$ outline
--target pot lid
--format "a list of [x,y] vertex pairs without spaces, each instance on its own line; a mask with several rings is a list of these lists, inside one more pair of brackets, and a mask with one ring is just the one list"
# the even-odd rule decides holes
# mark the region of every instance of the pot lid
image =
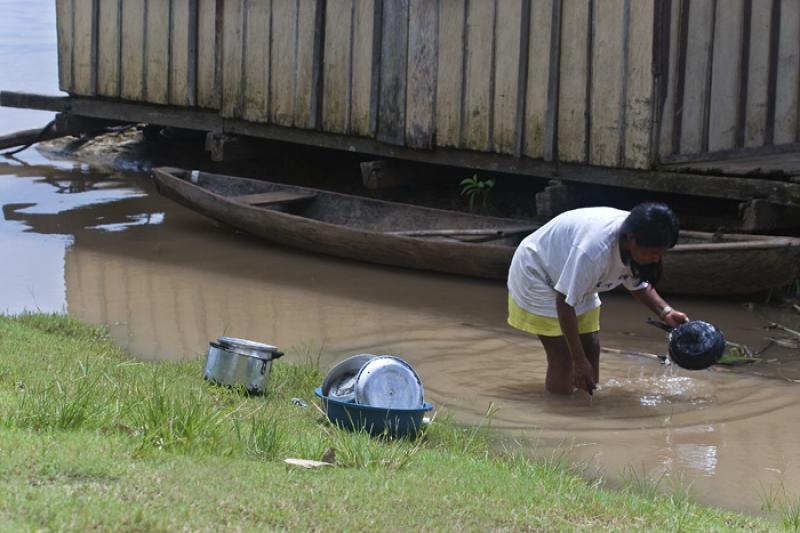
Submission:
[[411,366],[401,358],[389,355],[381,355],[373,358],[362,366],[356,378],[355,388],[356,402],[360,404],[389,409],[418,409],[424,404],[424,395],[423,388],[420,378]]
[[234,337],[220,336],[217,340],[220,345],[230,348],[242,348],[246,349],[266,352],[271,351],[276,351],[278,347],[258,342]]

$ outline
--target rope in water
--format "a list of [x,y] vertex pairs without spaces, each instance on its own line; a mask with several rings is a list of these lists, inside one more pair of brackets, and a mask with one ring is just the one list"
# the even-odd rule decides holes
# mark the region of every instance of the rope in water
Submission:
[[41,141],[44,137],[54,126],[56,121],[52,120],[42,128],[42,129],[34,139],[30,142],[22,146],[9,151],[4,152],[0,153],[1,156],[10,157],[20,152]]

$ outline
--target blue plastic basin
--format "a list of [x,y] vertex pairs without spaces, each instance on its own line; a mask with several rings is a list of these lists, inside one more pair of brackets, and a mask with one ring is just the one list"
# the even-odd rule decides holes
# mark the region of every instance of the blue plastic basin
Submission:
[[365,430],[373,435],[388,434],[392,436],[401,436],[414,435],[421,429],[424,413],[431,410],[433,406],[426,401],[420,409],[389,409],[375,407],[348,402],[343,402],[324,396],[319,386],[315,391],[316,396],[320,398],[328,419],[333,423],[345,429],[352,430]]

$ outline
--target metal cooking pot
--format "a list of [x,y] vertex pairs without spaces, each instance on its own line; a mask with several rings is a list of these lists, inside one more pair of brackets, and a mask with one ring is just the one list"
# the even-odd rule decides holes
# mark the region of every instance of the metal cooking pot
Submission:
[[266,385],[272,365],[272,361],[284,355],[274,346],[247,340],[230,337],[219,337],[216,342],[210,342],[204,372],[204,378],[210,382],[225,386],[244,386],[250,394],[263,394],[266,390]]
[[420,409],[424,403],[424,391],[422,383],[418,375],[411,365],[399,357],[388,355],[380,355],[372,358],[361,367],[355,379],[355,399],[357,404],[389,409]]
[[720,330],[712,324],[698,320],[690,321],[673,328],[664,323],[650,319],[647,322],[668,332],[669,350],[670,359],[683,368],[691,370],[699,370],[707,368],[719,361],[725,349],[726,343],[724,336]]

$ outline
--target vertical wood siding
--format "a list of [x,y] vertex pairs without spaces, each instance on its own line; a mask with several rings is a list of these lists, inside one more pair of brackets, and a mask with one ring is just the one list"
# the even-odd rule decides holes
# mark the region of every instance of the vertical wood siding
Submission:
[[624,117],[622,110],[624,105],[623,85],[625,81],[626,64],[625,49],[626,31],[625,24],[626,0],[604,0],[603,7],[594,10],[592,23],[595,29],[593,46],[591,92],[591,109],[590,152],[591,160],[596,164],[606,166],[616,166],[620,160],[621,133]]
[[72,89],[79,94],[96,95],[96,63],[97,23],[96,12],[98,0],[73,0],[74,17],[72,21],[72,71],[73,75],[72,82]]
[[58,55],[58,75],[60,88],[65,91],[72,91],[72,61],[73,39],[73,29],[72,24],[74,12],[74,5],[73,0],[56,0],[56,4]]
[[438,63],[435,110],[436,114],[436,143],[441,146],[456,147],[460,144],[461,121],[461,103],[463,96],[463,69],[465,53],[464,42],[467,0],[440,0],[439,13]]
[[168,65],[168,72],[169,102],[174,105],[187,106],[193,106],[196,102],[197,37],[197,0],[170,0],[170,55]]
[[627,35],[624,45],[626,67],[622,89],[624,96],[624,123],[621,129],[621,153],[618,166],[638,168],[645,168],[649,165],[654,154],[655,124],[655,80],[647,73],[652,72],[654,54],[653,37],[656,30],[656,3],[637,0],[626,0]]
[[319,0],[298,0],[297,29],[295,37],[295,69],[293,123],[295,127],[306,128],[315,128],[317,119],[319,91],[318,74],[319,63],[322,58],[322,32],[323,2]]
[[553,12],[553,0],[533,0],[530,9],[527,76],[525,97],[524,138],[524,154],[533,158],[542,158],[544,154],[546,123],[548,107],[548,87],[550,68],[551,44]]
[[147,0],[126,0],[122,3],[121,60],[121,98],[131,100],[144,100],[144,89],[145,67],[144,54],[145,16],[147,4]]
[[220,104],[218,97],[217,79],[215,75],[217,50],[222,48],[222,43],[218,42],[217,27],[217,0],[198,0],[197,45],[196,93],[197,105],[203,108],[218,109]]
[[680,77],[677,75],[679,70],[678,66],[683,44],[681,40],[681,26],[682,0],[666,0],[667,4],[663,6],[662,17],[660,21],[663,39],[659,44],[667,50],[659,50],[659,52],[665,54],[667,58],[667,65],[660,65],[667,70],[661,73],[660,86],[660,91],[658,95],[659,105],[657,112],[659,119],[659,125],[657,150],[659,158],[663,159],[674,153],[675,124],[676,102],[678,98]]
[[683,104],[679,112],[681,116],[681,129],[680,148],[681,152],[695,153],[703,151],[705,107],[708,99],[707,94],[710,89],[706,73],[711,69],[712,31],[714,24],[714,1],[692,0],[688,2],[688,14],[689,20],[686,39],[686,55],[685,76],[683,82]]
[[370,118],[372,91],[373,62],[375,57],[374,46],[376,0],[354,0],[354,8],[352,57],[351,97],[350,120],[350,132],[355,135],[364,136],[369,136],[373,134]]
[[222,2],[223,9],[222,16],[222,52],[221,57],[222,61],[221,74],[222,78],[221,93],[221,115],[227,117],[238,117],[242,115],[242,91],[241,87],[243,66],[244,10],[244,0],[227,0]]
[[768,86],[769,65],[770,21],[771,9],[773,0],[752,0],[752,13],[749,21],[750,27],[749,65],[745,130],[745,146],[749,147],[760,146],[764,144],[767,124]]
[[406,113],[406,145],[416,148],[429,149],[433,145],[435,110],[435,89],[438,66],[436,58],[438,22],[436,3],[428,0],[409,0],[409,22]]
[[522,26],[519,22],[523,12],[523,0],[498,0],[496,7],[494,33],[494,78],[492,120],[491,125],[492,151],[509,154],[515,153],[517,145],[517,120],[520,77],[521,37]]
[[382,6],[382,20],[380,56],[380,66],[378,99],[377,134],[378,139],[391,144],[403,145],[405,140],[405,121],[408,32],[409,0],[386,0]]
[[461,133],[461,147],[474,150],[488,151],[491,145],[490,132],[490,124],[492,108],[492,91],[495,81],[492,76],[494,61],[495,34],[496,0],[469,0],[466,19],[466,38],[464,84],[463,109],[462,113],[463,121]]
[[779,50],[777,62],[777,82],[776,93],[774,143],[779,144],[792,143],[797,141],[798,119],[798,90],[800,86],[800,4],[795,0],[782,0],[780,4]]
[[590,27],[590,4],[592,0],[563,0],[561,20],[562,24],[560,49],[558,105],[557,118],[557,152],[559,160],[571,162],[586,162],[588,104],[589,98],[587,81],[590,79],[588,49],[591,37],[588,31]]
[[70,93],[220,110],[222,117],[373,138],[386,143],[421,149],[444,147],[612,167],[649,168],[661,161],[798,142],[800,86],[800,3],[788,0],[56,0],[60,87]]
[[351,113],[353,40],[352,36],[355,5],[355,0],[327,0],[324,37],[323,90],[322,125],[324,130],[336,133],[348,133]]
[[121,43],[121,0],[100,2],[98,16],[97,75],[97,93],[102,96],[109,97],[120,97],[120,65]]
[[144,83],[146,99],[150,102],[161,104],[169,104],[169,66],[171,47],[170,23],[171,7],[169,0],[147,0],[147,10],[145,30],[145,63],[146,73]]
[[269,68],[271,27],[270,21],[272,2],[265,0],[247,0],[245,4],[244,19],[246,20],[244,40],[243,61],[244,69],[242,75],[242,117],[248,120],[259,122],[267,122],[269,112],[268,103],[268,90],[270,82],[270,72]]
[[709,157],[703,154],[735,155],[740,150],[769,150],[771,146],[798,142],[798,88],[800,84],[800,6],[796,0],[670,0],[673,6],[669,22],[672,27],[668,90],[663,105],[659,110],[662,122],[659,140],[659,152],[663,160]]
[[738,29],[742,28],[742,20],[744,9],[744,0],[728,0],[724,2],[717,2],[715,17],[716,18],[714,32],[716,39],[714,46],[712,72],[708,149],[712,151],[730,149],[735,147],[739,95],[741,70],[741,54],[737,52],[742,48],[743,35],[741,31],[729,31],[733,28]]
[[272,6],[272,25],[271,29],[272,41],[270,61],[270,119],[273,123],[286,126],[294,126],[296,79],[295,73],[297,46],[298,4],[292,0],[275,0]]

